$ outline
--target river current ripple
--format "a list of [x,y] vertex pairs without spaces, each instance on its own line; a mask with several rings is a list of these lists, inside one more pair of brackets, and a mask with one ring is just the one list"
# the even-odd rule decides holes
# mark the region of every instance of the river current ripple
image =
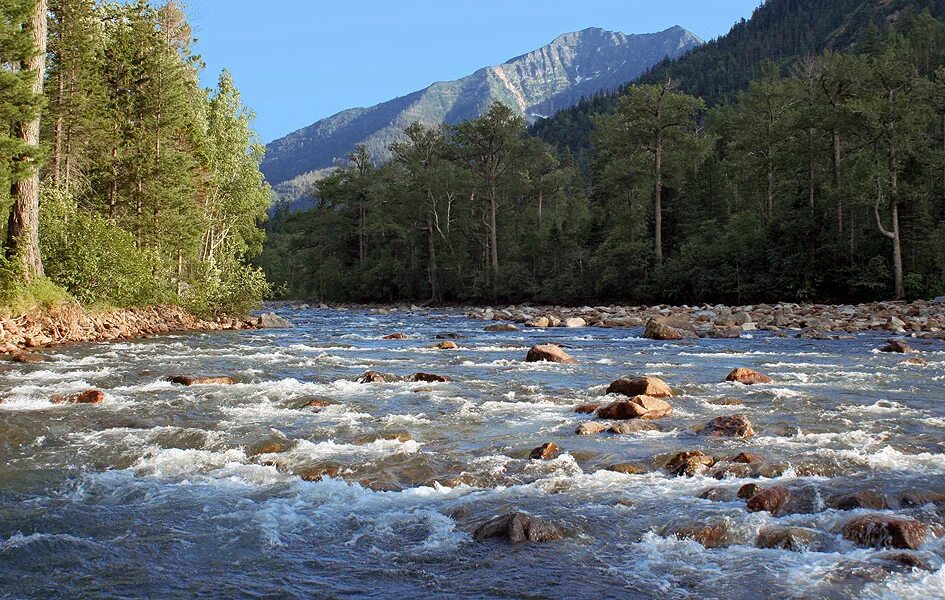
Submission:
[[[803,340],[756,333],[749,338],[671,343],[645,340],[638,329],[555,329],[486,334],[482,323],[451,312],[373,314],[365,311],[287,310],[295,329],[172,335],[134,342],[78,345],[48,350],[46,363],[0,365],[0,598],[192,597],[250,598],[540,598],[660,597],[665,598],[945,598],[945,505],[900,506],[896,499],[914,490],[945,492],[945,342],[914,342],[926,365],[907,364],[902,356],[875,352],[885,338],[867,333],[843,340]],[[679,392],[660,431],[578,437],[574,428],[593,417],[572,412],[577,404],[601,400],[608,382],[625,374],[661,376]],[[824,507],[824,497],[863,490],[875,490],[890,500],[888,514],[916,518],[933,531],[915,553],[927,568],[889,567],[882,550],[858,548],[840,536],[841,524],[866,510],[842,511]],[[781,474],[758,480],[673,477],[655,466],[668,455],[693,448],[719,457],[750,450],[783,467]],[[480,522],[512,510],[521,510],[562,525],[566,538],[541,545],[474,541],[471,533]],[[750,481],[784,486],[811,499],[811,510],[781,517],[746,511],[744,500],[699,498],[709,486],[733,491]],[[822,532],[827,545],[803,552],[756,548],[757,532],[773,525],[801,526]],[[748,441],[699,437],[692,427],[737,411],[749,417],[758,433]],[[681,526],[724,521],[736,538],[727,548],[710,549],[671,534]],[[404,375],[422,371],[450,376],[452,383],[354,383],[368,369]],[[522,362],[530,345],[561,341],[580,362],[574,365]],[[106,401],[96,405],[55,405],[49,396],[91,388],[105,390]],[[751,367],[773,376],[775,384],[750,386],[721,382],[733,367]],[[179,374],[231,374],[236,385],[178,386],[166,378]],[[550,440],[563,449],[552,461],[528,461],[528,451]],[[619,461],[649,465],[650,473],[630,476],[605,469]],[[436,334],[460,333],[459,350],[433,350]],[[337,476],[306,482],[298,474],[324,466],[339,469]],[[332,403],[319,411],[304,406],[315,398]],[[738,397],[744,406],[719,405],[722,397]],[[407,333],[408,340],[382,340],[393,332]]]

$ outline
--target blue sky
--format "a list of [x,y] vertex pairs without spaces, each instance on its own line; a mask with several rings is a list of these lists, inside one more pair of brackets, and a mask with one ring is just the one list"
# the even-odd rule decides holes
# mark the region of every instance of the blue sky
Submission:
[[484,66],[496,64],[546,44],[560,34],[593,26],[630,33],[647,33],[680,24],[706,40],[721,35],[742,17],[748,18],[761,0],[533,0],[364,0],[344,2],[325,0],[190,0],[188,9],[198,42],[197,49],[207,65],[203,83],[211,86],[222,68],[230,69],[247,105],[257,113],[256,129],[266,142],[347,108],[371,105],[420,89],[434,82],[462,77]]

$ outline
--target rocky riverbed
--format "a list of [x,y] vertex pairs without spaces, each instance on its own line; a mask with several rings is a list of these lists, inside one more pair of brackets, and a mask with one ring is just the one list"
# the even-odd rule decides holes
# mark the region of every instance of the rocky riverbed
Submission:
[[[676,598],[935,598],[945,586],[945,342],[906,334],[937,333],[938,306],[892,305],[883,319],[926,319],[920,330],[821,328],[825,335],[797,337],[808,324],[797,320],[766,331],[768,309],[731,310],[733,326],[723,308],[647,309],[620,317],[619,309],[477,309],[472,319],[459,310],[279,309],[297,328],[178,333],[134,341],[77,344],[33,351],[43,362],[0,363],[0,597],[347,597],[594,598],[618,596]],[[696,334],[675,340],[645,338],[650,321]],[[554,327],[550,317],[584,319],[586,326]],[[709,337],[714,327],[737,327],[741,337]],[[613,328],[597,313],[641,321]],[[894,334],[911,352],[887,349]],[[547,326],[511,322],[549,317]]]

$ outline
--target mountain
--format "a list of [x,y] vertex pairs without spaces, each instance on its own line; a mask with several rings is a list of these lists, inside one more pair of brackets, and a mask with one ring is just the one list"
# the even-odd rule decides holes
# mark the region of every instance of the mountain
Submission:
[[[727,33],[676,59],[671,57],[654,66],[632,83],[655,83],[671,78],[679,84],[680,90],[703,98],[710,107],[731,99],[757,75],[761,64],[770,61],[780,65],[785,72],[804,56],[829,50],[840,51],[856,48],[866,40],[871,30],[881,31],[909,12],[917,13],[927,9],[938,18],[945,17],[945,0],[768,0],[756,8],[750,20],[741,20]],[[592,116],[612,110],[626,86],[615,91],[586,100],[532,125],[532,133],[562,149],[567,147],[573,155],[583,156],[589,148]]]
[[701,39],[679,26],[658,33],[631,35],[594,28],[562,35],[544,47],[512,59],[500,65],[483,68],[459,80],[435,83],[425,89],[370,107],[345,110],[268,144],[262,171],[273,186],[286,183],[282,190],[299,190],[299,182],[310,178],[306,174],[334,166],[358,145],[364,143],[375,161],[382,162],[389,158],[388,146],[399,139],[405,127],[416,121],[429,125],[458,122],[479,116],[495,101],[501,101],[516,109],[530,122],[573,105],[582,98],[616,88],[634,79],[665,58],[676,58],[702,43]]

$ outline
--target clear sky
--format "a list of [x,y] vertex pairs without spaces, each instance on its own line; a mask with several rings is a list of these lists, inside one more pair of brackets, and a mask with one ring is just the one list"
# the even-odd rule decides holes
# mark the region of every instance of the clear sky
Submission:
[[679,24],[707,40],[725,33],[738,19],[749,17],[759,0],[257,0],[188,0],[190,17],[198,42],[197,49],[207,65],[203,83],[210,86],[224,66],[232,72],[245,101],[257,114],[255,126],[263,140],[267,142],[347,108],[369,106],[425,87],[436,81],[455,79],[545,45],[560,34],[593,26],[628,33],[649,33]]

